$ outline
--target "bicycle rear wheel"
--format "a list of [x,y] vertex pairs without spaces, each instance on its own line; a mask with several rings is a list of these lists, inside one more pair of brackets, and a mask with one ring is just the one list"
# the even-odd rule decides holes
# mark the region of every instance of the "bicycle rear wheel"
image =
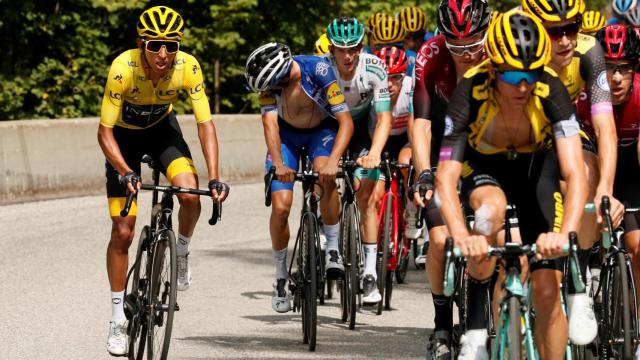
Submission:
[[302,312],[304,332],[310,351],[315,351],[316,343],[317,317],[317,293],[318,287],[317,278],[316,235],[316,224],[314,219],[310,216],[303,217],[303,226],[301,246],[302,250],[304,275],[303,279],[303,293]]
[[518,298],[513,295],[509,300],[509,317],[508,344],[508,348],[509,354],[508,358],[511,360],[521,360],[521,306],[520,302]]
[[399,241],[398,246],[398,254],[399,260],[397,268],[395,272],[395,277],[398,284],[403,284],[405,281],[408,269],[409,259],[410,255],[407,247],[409,246],[408,241],[404,237],[400,228],[399,230],[398,237]]
[[132,281],[132,285],[125,301],[125,306],[127,306],[127,310],[131,315],[129,319],[128,332],[129,337],[128,358],[131,360],[143,360],[147,333],[147,320],[145,314],[144,300],[147,293],[147,287],[149,283],[147,277],[147,264],[148,248],[150,240],[150,226],[145,226],[141,231],[137,247],[136,258],[137,262],[133,266]]
[[177,298],[177,265],[176,242],[174,233],[170,230],[165,230],[158,234],[157,240],[154,245],[154,251],[152,263],[151,286],[149,300],[147,358],[151,360],[159,359],[163,360],[167,359],[171,339],[172,327]]
[[392,203],[393,199],[392,194],[388,193],[386,196],[385,207],[383,217],[383,228],[381,232],[381,237],[378,243],[377,266],[377,283],[379,292],[381,296],[381,300],[378,304],[377,309],[377,315],[381,315],[383,308],[383,301],[385,298],[385,290],[387,282],[387,269],[388,265],[389,249],[391,230]]
[[632,328],[632,324],[630,302],[629,275],[624,253],[620,252],[615,255],[612,264],[607,281],[608,296],[605,296],[605,316],[608,326],[609,333],[608,338],[612,348],[614,358],[632,359],[633,355],[634,341],[635,337]]
[[343,210],[341,239],[343,255],[345,260],[345,276],[341,283],[340,297],[342,310],[342,321],[348,323],[350,329],[354,329],[356,324],[357,302],[357,297],[359,289],[359,264],[357,248],[359,245],[359,240],[357,236],[358,226],[356,219],[356,211],[355,204],[347,204]]

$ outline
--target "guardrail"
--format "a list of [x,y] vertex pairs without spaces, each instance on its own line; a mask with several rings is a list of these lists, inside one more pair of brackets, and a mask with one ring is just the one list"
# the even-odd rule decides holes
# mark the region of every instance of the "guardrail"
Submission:
[[[105,184],[104,169],[105,159],[97,141],[98,117],[77,119],[0,121],[0,204],[37,200],[59,197],[75,196],[104,193]],[[261,123],[259,115],[214,115],[220,153],[219,170],[222,179],[233,182],[259,180],[264,173],[264,159],[266,151]],[[206,177],[207,173],[197,133],[197,126],[192,115],[177,116],[184,136],[189,145],[200,176]],[[142,177],[151,175],[144,172]]]

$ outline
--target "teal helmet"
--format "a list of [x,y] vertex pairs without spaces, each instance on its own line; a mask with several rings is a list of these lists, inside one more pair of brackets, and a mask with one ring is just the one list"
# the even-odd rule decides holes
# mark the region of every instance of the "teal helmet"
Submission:
[[333,20],[327,27],[327,34],[329,39],[333,46],[344,48],[349,48],[357,46],[361,44],[364,36],[365,29],[364,25],[355,18],[351,17],[341,17]]

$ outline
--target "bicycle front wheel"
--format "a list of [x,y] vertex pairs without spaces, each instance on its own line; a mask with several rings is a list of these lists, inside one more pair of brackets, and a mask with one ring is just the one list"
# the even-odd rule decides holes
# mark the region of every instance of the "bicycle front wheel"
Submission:
[[357,308],[357,296],[359,289],[359,265],[358,252],[359,240],[357,236],[358,226],[356,218],[356,209],[354,204],[347,204],[343,210],[341,238],[343,255],[346,261],[345,268],[345,276],[341,283],[340,297],[342,310],[342,321],[348,322],[349,329],[355,329]]
[[126,297],[131,298],[133,307],[127,309],[131,314],[129,321],[128,331],[129,339],[128,358],[131,360],[142,360],[144,355],[147,332],[147,319],[144,304],[145,295],[147,294],[147,288],[148,284],[147,267],[148,248],[150,241],[150,226],[144,226],[141,232],[138,243],[136,255],[136,262],[133,266],[132,281],[132,286]]
[[302,303],[302,312],[304,332],[304,336],[308,342],[310,351],[315,351],[316,343],[317,317],[317,292],[318,288],[316,246],[316,224],[314,220],[311,216],[305,216],[303,222],[302,240],[304,277],[303,286],[304,299]]
[[154,251],[152,263],[151,285],[149,301],[147,359],[152,360],[159,359],[163,360],[167,359],[170,344],[174,312],[176,307],[177,291],[177,265],[176,242],[174,233],[170,230],[165,230],[160,233],[154,245]]
[[389,249],[391,230],[392,225],[391,221],[392,211],[392,203],[393,199],[391,193],[385,195],[385,207],[383,216],[382,231],[379,231],[381,237],[378,243],[377,266],[377,284],[379,292],[381,296],[381,300],[378,304],[376,315],[381,315],[383,308],[383,301],[385,298],[385,289],[387,285],[387,269],[388,265]]
[[608,294],[605,298],[608,303],[605,306],[605,317],[607,321],[609,333],[609,342],[612,347],[614,358],[633,359],[633,351],[635,338],[632,328],[630,301],[629,276],[626,260],[624,253],[618,252],[615,256],[607,281],[607,286]]

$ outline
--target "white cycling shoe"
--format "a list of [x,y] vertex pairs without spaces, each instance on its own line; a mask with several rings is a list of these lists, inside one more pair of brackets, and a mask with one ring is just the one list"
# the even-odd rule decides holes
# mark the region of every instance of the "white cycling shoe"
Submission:
[[188,258],[189,254],[187,254],[183,256],[177,256],[177,266],[178,270],[177,283],[177,290],[182,291],[188,290],[191,284],[192,278],[191,271]]
[[486,329],[478,329],[476,330],[469,330],[462,335],[461,340],[461,347],[459,355],[457,359],[460,360],[489,360],[489,355],[486,346],[488,336]]
[[598,327],[593,310],[590,297],[585,293],[580,294],[570,294],[567,298],[567,303],[569,311],[569,337],[572,343],[576,345],[586,345],[592,342],[597,335]]
[[127,321],[126,320],[122,321],[111,321],[110,324],[109,334],[107,344],[107,349],[109,353],[113,356],[126,356],[128,351],[128,344],[126,332],[127,330]]
[[290,311],[292,307],[292,295],[288,287],[288,279],[277,279],[273,284],[272,307],[276,312],[281,313],[285,313]]

